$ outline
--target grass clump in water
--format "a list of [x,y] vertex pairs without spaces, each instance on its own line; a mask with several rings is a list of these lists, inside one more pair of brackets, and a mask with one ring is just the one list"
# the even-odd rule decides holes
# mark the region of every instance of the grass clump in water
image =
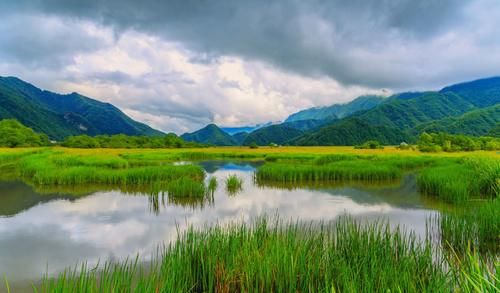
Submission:
[[226,183],[226,189],[230,195],[234,195],[238,193],[238,192],[242,190],[243,181],[241,178],[234,174],[227,176],[225,183]]
[[438,233],[445,248],[448,246],[457,252],[462,253],[468,250],[477,250],[483,252],[492,253],[496,255],[500,252],[500,199],[480,203],[479,206],[475,205],[469,206],[457,211],[444,212],[437,218],[432,221],[438,224]]
[[423,169],[420,173],[417,181],[419,190],[424,193],[435,196],[447,201],[456,202],[465,201],[474,198],[500,198],[500,160],[492,158],[474,157],[467,157],[457,162],[453,162]]
[[207,189],[211,194],[215,194],[214,193],[218,186],[217,178],[212,176],[209,180],[208,183]]
[[355,160],[351,161],[340,161],[323,165],[314,165],[274,164],[267,164],[259,168],[256,174],[257,180],[262,181],[270,181],[286,183],[319,182],[352,181],[358,180],[363,181],[395,180],[401,177],[402,171],[396,167],[382,164],[372,164],[362,161]]
[[173,181],[169,183],[167,189],[169,197],[173,197],[177,198],[182,197],[190,197],[201,198],[205,197],[207,192],[203,182],[197,181],[189,177],[183,177]]

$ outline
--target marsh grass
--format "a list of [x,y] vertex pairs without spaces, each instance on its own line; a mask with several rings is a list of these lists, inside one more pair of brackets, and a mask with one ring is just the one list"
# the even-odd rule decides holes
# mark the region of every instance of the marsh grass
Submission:
[[216,190],[218,186],[217,178],[213,176],[209,179],[208,183],[207,190],[213,195]]
[[289,222],[285,223],[274,219],[260,218],[253,224],[233,224],[224,226],[218,225],[200,230],[190,228],[179,235],[176,242],[165,247],[154,257],[151,265],[141,265],[137,260],[118,263],[106,263],[103,267],[89,268],[85,265],[65,271],[55,278],[45,277],[40,286],[40,292],[311,292],[454,292],[463,288],[484,289],[488,292],[498,287],[498,280],[481,258],[473,255],[466,261],[462,258],[457,258],[449,262],[434,253],[434,249],[429,242],[419,242],[415,236],[381,222],[368,224],[362,224],[347,217],[342,217],[337,222],[319,223]]
[[454,202],[462,202],[474,198],[500,198],[500,160],[482,157],[468,157],[462,159],[457,162],[452,161],[435,167],[423,169],[420,173],[417,180],[419,190],[426,194],[436,196],[444,200]]
[[193,198],[202,198],[206,196],[207,190],[203,182],[198,181],[193,179],[189,177],[182,177],[179,179],[174,180],[169,183],[167,189],[169,197],[182,198],[188,197]]
[[235,195],[240,191],[242,190],[243,183],[243,179],[234,174],[232,174],[227,177],[225,181],[226,187],[226,189],[229,195]]
[[170,165],[156,166],[134,167],[130,168],[127,163],[120,158],[116,157],[102,160],[98,157],[86,157],[80,158],[73,155],[55,154],[50,152],[29,156],[21,159],[18,165],[18,170],[20,177],[37,185],[75,185],[86,184],[126,186],[130,185],[143,186],[149,185],[155,182],[169,182],[184,177],[191,177],[192,179],[201,181],[204,177],[204,173],[201,167],[193,165],[186,165],[178,166]]
[[500,252],[500,199],[484,202],[474,205],[469,205],[460,209],[453,211],[444,212],[430,220],[431,228],[435,230],[434,234],[437,235],[445,248],[449,247],[455,251],[462,254],[470,250],[483,252],[498,255]]
[[361,161],[354,160],[352,161],[341,161],[324,165],[316,165],[272,164],[267,164],[259,168],[256,173],[257,179],[262,182],[267,181],[287,183],[318,182],[353,181],[384,181],[399,179],[402,175],[402,171],[395,167],[389,165],[377,164],[367,164]]

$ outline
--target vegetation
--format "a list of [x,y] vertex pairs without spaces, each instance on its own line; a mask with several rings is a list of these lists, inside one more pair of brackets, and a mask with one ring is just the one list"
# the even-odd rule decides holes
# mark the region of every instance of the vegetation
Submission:
[[420,136],[418,142],[418,147],[421,152],[436,152],[443,151],[447,152],[466,151],[486,150],[490,151],[495,150],[500,150],[500,138],[490,137],[476,137],[461,135],[454,135],[442,133],[435,133],[429,134],[424,132]]
[[217,178],[215,177],[211,177],[209,180],[207,189],[209,189],[207,190],[213,194],[217,188],[218,186]]
[[267,164],[259,168],[256,175],[259,182],[266,181],[295,184],[306,183],[336,182],[341,181],[369,181],[392,180],[400,178],[401,174],[401,170],[395,166],[385,165],[367,165],[365,161],[354,160],[350,161],[341,161],[324,165],[311,165],[305,164],[301,165],[281,164]]
[[347,118],[311,132],[292,140],[290,143],[296,145],[305,145],[309,146],[318,145],[356,145],[361,144],[369,140],[376,140],[385,145],[392,145],[400,143],[402,141],[412,141],[411,136],[401,130],[383,125],[375,125],[358,118]]
[[117,156],[101,155],[89,155],[85,156],[66,154],[59,152],[48,151],[30,155],[20,159],[16,166],[16,171],[20,177],[27,181],[37,185],[68,185],[91,184],[101,184],[125,186],[150,186],[154,183],[163,182],[170,182],[185,177],[189,177],[194,180],[202,181],[204,177],[204,173],[201,167],[193,165],[185,165],[175,166],[170,164],[162,165],[141,166],[137,167],[132,165],[125,159]]
[[290,140],[294,138],[303,134],[303,131],[297,129],[289,126],[285,124],[281,124],[277,125],[272,125],[258,129],[249,134],[243,142],[242,144],[245,145],[257,144],[258,145],[268,145],[271,143],[282,144],[286,144]]
[[0,147],[29,147],[46,146],[50,144],[50,142],[47,136],[43,134],[37,134],[31,129],[23,125],[16,120],[12,119],[5,119],[0,121]]
[[496,198],[500,197],[500,160],[496,160],[486,157],[469,157],[456,161],[450,161],[431,168],[426,168],[420,171],[417,182],[419,188],[421,192],[439,197],[441,199],[449,201],[464,201],[473,198]]
[[375,140],[371,140],[359,145],[357,145],[353,148],[360,149],[382,149],[385,147],[379,142]]
[[226,178],[226,189],[230,195],[234,195],[240,191],[241,189],[242,191],[243,180],[236,175],[234,174],[230,175]]
[[357,112],[371,109],[386,101],[385,97],[371,95],[367,95],[358,97],[350,102],[343,104],[335,104],[331,106],[307,109],[293,114],[289,116],[286,120],[286,122],[300,121],[311,120],[311,119],[324,120],[340,119],[348,116],[352,114]]
[[438,232],[444,247],[448,246],[457,252],[464,253],[471,248],[492,253],[494,256],[500,253],[500,220],[500,198],[495,200],[483,202],[479,204],[471,205],[457,211],[448,212],[444,212],[437,221],[439,226]]
[[345,217],[336,222],[312,224],[298,223],[283,223],[262,218],[252,225],[217,226],[203,230],[190,229],[180,235],[175,243],[166,247],[150,266],[144,267],[137,260],[129,260],[122,263],[107,263],[99,269],[92,269],[84,265],[73,270],[68,270],[55,278],[46,277],[39,287],[41,292],[220,292],[303,292],[312,290],[320,292],[393,292],[453,292],[467,288],[492,292],[499,289],[499,281],[491,267],[478,254],[470,253],[465,257],[438,254],[429,242],[419,242],[413,234],[408,234],[398,228],[394,230],[387,224],[382,223],[362,224]]
[[468,112],[458,117],[448,117],[419,125],[413,132],[420,133],[424,132],[431,133],[441,133],[441,132],[453,134],[462,134],[474,136],[480,136],[491,135],[493,130],[500,121],[500,104],[496,104],[496,105]]
[[86,135],[68,137],[62,142],[62,146],[74,148],[176,148],[195,147],[199,147],[198,143],[186,142],[175,134],[171,133],[163,136],[129,136],[121,134],[109,136],[105,135],[101,135],[93,137],[90,137]]
[[62,95],[42,90],[15,77],[0,77],[0,119],[14,118],[37,132],[46,134],[52,139],[61,140],[68,136],[84,134],[92,136],[103,134],[111,135],[121,133],[128,135],[162,135],[162,133],[132,119],[112,105],[88,98],[76,93]]
[[189,177],[182,177],[179,179],[177,179],[170,182],[167,187],[168,195],[175,198],[180,197],[201,198],[206,195],[207,191],[203,183],[197,180],[195,180]]
[[210,124],[205,127],[192,133],[186,133],[181,136],[184,140],[203,144],[221,146],[230,146],[238,144],[235,138],[225,132],[216,125],[214,124]]

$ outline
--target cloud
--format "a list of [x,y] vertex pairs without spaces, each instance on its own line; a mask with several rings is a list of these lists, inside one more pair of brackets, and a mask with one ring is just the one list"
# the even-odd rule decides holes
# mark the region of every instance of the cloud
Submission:
[[[402,87],[411,85],[415,76],[420,79],[422,67],[422,58],[402,54],[405,47],[418,48],[471,20],[465,10],[476,2],[468,0],[419,1],[405,0],[372,1],[352,0],[324,1],[320,0],[306,1],[239,1],[225,0],[216,2],[191,0],[185,1],[96,1],[68,1],[54,0],[39,2],[30,9],[47,14],[87,20],[112,27],[118,32],[133,30],[181,42],[188,48],[205,54],[201,60],[206,62],[215,56],[233,55],[265,61],[285,69],[312,76],[326,75],[345,84],[353,84],[374,87]],[[492,2],[483,1],[481,16],[489,4],[500,6]],[[377,62],[374,56],[381,57],[381,61]]]
[[291,113],[303,108],[347,101],[360,94],[379,93],[383,87],[391,91],[438,88],[449,83],[497,74],[500,67],[500,30],[498,25],[500,2],[493,0],[476,0],[412,1],[408,0],[364,1],[359,0],[311,1],[234,1],[230,0],[212,1],[139,1],[124,0],[96,1],[26,1],[20,0],[15,2],[6,1],[0,2],[0,73],[18,76],[43,87],[56,91],[77,92],[115,104],[134,117],[167,131],[184,132],[214,122],[230,126],[281,120]]

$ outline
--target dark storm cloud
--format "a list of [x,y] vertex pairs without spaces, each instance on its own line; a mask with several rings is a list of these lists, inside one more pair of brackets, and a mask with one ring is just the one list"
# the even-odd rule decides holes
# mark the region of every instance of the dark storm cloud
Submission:
[[[266,61],[286,69],[309,75],[327,75],[345,84],[359,84],[377,87],[398,87],[408,82],[408,77],[387,65],[382,71],[379,64],[366,63],[366,59],[378,54],[387,55],[387,45],[395,42],[402,43],[413,41],[424,42],[461,21],[464,4],[467,0],[386,0],[382,1],[348,0],[324,1],[320,0],[304,1],[295,0],[285,1],[245,1],[223,0],[219,1],[199,0],[155,1],[116,0],[102,1],[96,0],[78,1],[49,0],[45,1],[20,1],[0,4],[4,14],[26,12],[82,19],[113,27],[117,33],[131,29],[181,42],[188,48],[206,54],[200,61],[206,63],[220,55],[234,55]],[[15,48],[9,49],[15,53]]]

